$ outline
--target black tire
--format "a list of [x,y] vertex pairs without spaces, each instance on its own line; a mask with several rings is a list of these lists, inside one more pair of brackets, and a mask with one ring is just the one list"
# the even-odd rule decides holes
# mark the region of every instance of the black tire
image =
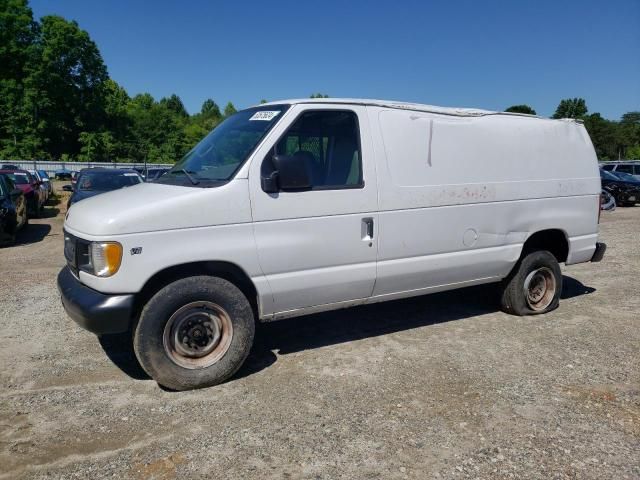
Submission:
[[[146,373],[161,385],[173,390],[185,390],[213,386],[226,380],[234,374],[245,361],[253,344],[255,325],[253,309],[245,296],[235,285],[221,278],[206,276],[194,276],[175,281],[158,291],[144,306],[134,333],[133,343],[135,354]],[[189,353],[198,348],[213,348],[209,345],[204,347],[188,342],[184,343],[178,339],[185,330],[193,341],[192,331],[197,330],[198,325],[191,327],[192,323],[208,325],[203,331],[215,349],[204,357],[194,359],[181,354],[180,349],[190,349]],[[220,339],[216,345],[210,330],[220,333]],[[203,333],[194,332],[202,339]],[[209,329],[213,323],[218,326]],[[214,322],[208,320],[213,317]]]
[[33,212],[32,218],[36,219],[40,218],[40,210],[36,202],[36,205],[32,208],[32,212]]
[[[562,276],[559,263],[553,254],[544,250],[524,253],[509,275],[501,282],[501,308],[507,313],[520,316],[540,314],[548,312],[557,308],[562,290]],[[540,302],[535,302],[538,291],[540,296]]]

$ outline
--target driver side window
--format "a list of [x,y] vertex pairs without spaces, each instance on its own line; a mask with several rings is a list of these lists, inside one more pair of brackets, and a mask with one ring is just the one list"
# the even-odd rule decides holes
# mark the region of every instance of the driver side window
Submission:
[[293,124],[275,146],[275,155],[295,156],[299,161],[304,162],[311,181],[312,189],[325,189],[358,188],[363,187],[360,139],[357,116],[354,112],[333,110],[325,111],[314,111],[304,112]]

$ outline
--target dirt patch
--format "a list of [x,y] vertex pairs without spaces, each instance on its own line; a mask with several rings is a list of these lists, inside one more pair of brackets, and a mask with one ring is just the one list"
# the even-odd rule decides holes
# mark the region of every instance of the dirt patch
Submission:
[[147,463],[135,463],[132,467],[130,472],[132,477],[136,478],[139,480],[171,480],[177,478],[177,466],[184,463],[186,461],[183,455],[178,453]]
[[602,215],[602,238],[609,246],[603,263],[563,267],[565,289],[559,309],[547,315],[531,318],[511,317],[498,311],[492,287],[480,287],[260,325],[248,363],[226,384],[200,391],[177,393],[163,391],[140,370],[124,336],[99,338],[78,328],[63,312],[56,289],[56,275],[63,265],[62,226],[66,201],[63,197],[44,218],[33,220],[16,245],[0,251],[0,478],[118,478],[163,479],[201,477],[233,479],[438,478],[640,478],[640,297],[637,293],[640,268],[640,208],[622,208]]

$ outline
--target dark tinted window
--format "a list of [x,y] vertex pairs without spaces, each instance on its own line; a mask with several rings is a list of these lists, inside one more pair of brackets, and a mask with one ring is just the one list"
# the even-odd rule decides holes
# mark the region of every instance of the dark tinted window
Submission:
[[631,165],[618,165],[615,170],[617,172],[621,172],[633,174],[633,166]]
[[129,173],[120,173],[88,172],[80,175],[78,179],[77,186],[78,190],[84,190],[109,191],[138,184],[142,181],[139,175],[133,172]]
[[6,175],[16,184],[23,185],[32,183],[31,182],[31,176],[27,173],[15,172],[17,173],[11,173]]
[[609,171],[613,170],[614,166],[615,165],[604,165],[603,164],[602,169]]
[[359,130],[356,113],[347,111],[310,111],[301,115],[294,123],[276,146],[276,154],[291,155],[296,155],[303,161],[307,163],[308,171],[314,188],[334,188],[362,186],[361,158]]
[[5,182],[6,186],[9,191],[9,193],[16,189],[15,183],[14,183],[12,179],[7,176],[5,176]]

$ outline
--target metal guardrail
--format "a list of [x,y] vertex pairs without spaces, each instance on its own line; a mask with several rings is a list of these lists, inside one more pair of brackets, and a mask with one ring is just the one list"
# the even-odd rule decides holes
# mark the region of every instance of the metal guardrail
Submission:
[[143,163],[111,162],[72,162],[52,161],[30,160],[0,160],[0,166],[4,164],[10,164],[26,170],[45,170],[48,175],[53,176],[56,170],[64,169],[70,172],[79,171],[84,168],[94,167],[115,168],[161,168],[168,168],[173,167],[173,164]]

